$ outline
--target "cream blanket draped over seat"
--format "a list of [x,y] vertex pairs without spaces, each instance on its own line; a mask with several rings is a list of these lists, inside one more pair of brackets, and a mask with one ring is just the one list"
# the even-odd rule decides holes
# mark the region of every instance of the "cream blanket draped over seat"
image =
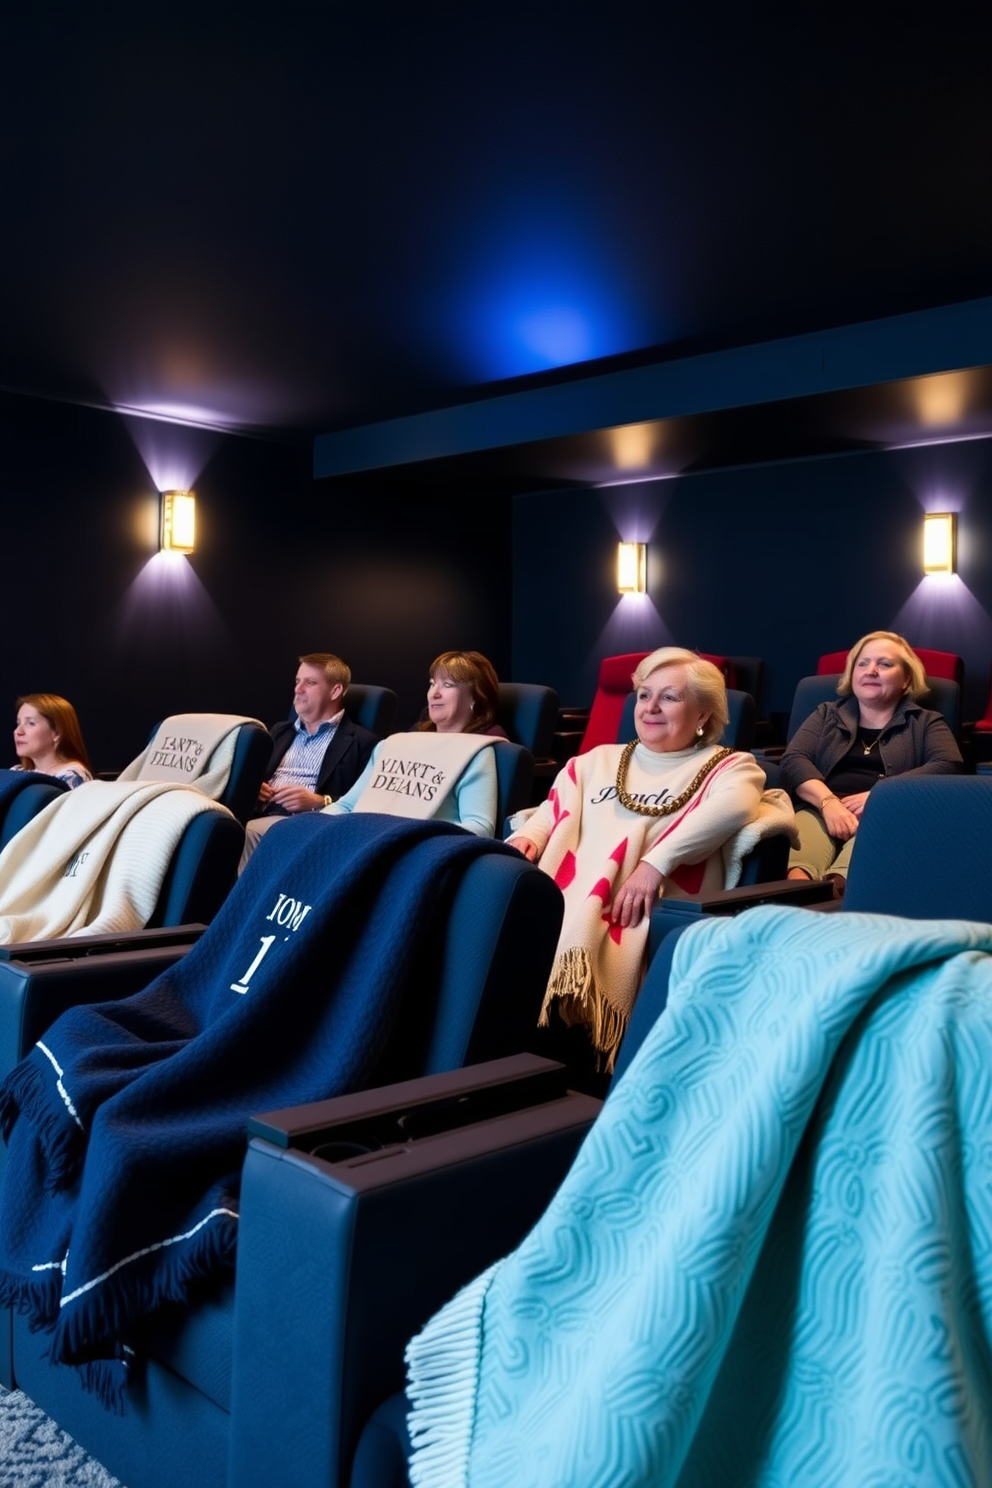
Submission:
[[59,797],[16,834],[0,855],[0,944],[84,934],[119,933],[144,927],[155,908],[166,871],[189,822],[202,812],[231,813],[195,788],[157,783],[142,784],[93,781]]
[[491,747],[496,741],[489,735],[459,733],[440,733],[426,730],[390,735],[374,758],[375,767],[353,810],[357,812],[381,813],[424,820],[435,817],[445,799],[450,795],[468,764],[481,749]]
[[228,714],[181,714],[164,719],[146,749],[113,782],[91,781],[53,802],[14,837],[0,856],[0,944],[82,934],[119,933],[144,927],[154,911],[166,871],[190,820],[207,810],[231,815],[216,799],[228,785],[240,727],[255,720]]
[[258,720],[239,715],[190,713],[170,716],[161,722],[147,748],[119,774],[119,781],[157,781],[179,785],[194,784],[199,791],[216,800],[227,787],[240,729],[245,723],[265,727]]

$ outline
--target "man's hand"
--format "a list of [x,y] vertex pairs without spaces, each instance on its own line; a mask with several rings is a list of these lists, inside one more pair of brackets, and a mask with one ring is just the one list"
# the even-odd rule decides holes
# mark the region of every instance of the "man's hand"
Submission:
[[270,782],[264,780],[260,787],[258,797],[258,805],[265,806],[271,802],[274,793],[273,788]]
[[663,874],[646,862],[642,861],[615,893],[611,907],[613,922],[623,927],[635,928],[645,915],[649,915],[663,880]]
[[287,784],[274,789],[269,786],[270,794],[269,799],[282,807],[289,813],[298,813],[322,809],[325,803],[323,796],[298,785]]

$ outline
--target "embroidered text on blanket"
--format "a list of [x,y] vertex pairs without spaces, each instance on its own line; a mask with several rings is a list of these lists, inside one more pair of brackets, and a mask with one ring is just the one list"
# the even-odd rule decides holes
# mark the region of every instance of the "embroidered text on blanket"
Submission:
[[167,735],[162,741],[162,747],[151,754],[147,764],[154,766],[163,766],[169,769],[177,769],[192,773],[196,771],[204,748],[202,741],[196,738]]
[[[268,922],[274,921],[282,927],[287,927],[293,931],[298,931],[304,919],[312,908],[312,904],[305,904],[281,891],[277,901],[271,912],[265,917]],[[231,984],[230,990],[242,995],[249,991],[248,983],[255,972],[276,940],[276,934],[260,936],[260,947],[247,969],[238,980]],[[284,941],[288,941],[289,937],[284,935]]]
[[445,772],[429,762],[393,757],[380,760],[379,772],[375,775],[367,788],[371,791],[383,790],[388,793],[397,793],[431,802],[447,779]]

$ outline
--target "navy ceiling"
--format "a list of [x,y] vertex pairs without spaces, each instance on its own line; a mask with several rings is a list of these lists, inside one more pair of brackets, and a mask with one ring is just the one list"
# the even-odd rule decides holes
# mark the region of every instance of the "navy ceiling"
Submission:
[[[484,0],[321,3],[202,0],[198,3],[62,3],[6,5],[0,29],[4,220],[0,266],[0,382],[19,391],[300,440],[520,389],[965,301],[992,293],[992,5],[864,4],[488,3]],[[595,439],[559,458],[545,449],[511,473],[514,481],[601,479],[602,451]],[[704,421],[680,430],[695,463],[739,457],[729,423],[710,436]],[[848,443],[877,437],[865,404]],[[819,447],[833,446],[807,404],[796,410],[797,428],[818,423]],[[747,420],[752,453],[764,449],[768,433]],[[879,418],[892,422],[892,398],[881,397]]]

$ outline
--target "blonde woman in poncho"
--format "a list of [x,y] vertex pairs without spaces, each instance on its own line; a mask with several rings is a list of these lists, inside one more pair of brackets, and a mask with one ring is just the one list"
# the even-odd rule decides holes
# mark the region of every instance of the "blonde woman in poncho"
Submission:
[[773,791],[763,805],[764,774],[751,755],[716,746],[728,719],[725,681],[716,667],[688,651],[669,647],[646,656],[634,673],[636,742],[629,745],[603,745],[571,760],[558,776],[548,799],[507,841],[555,879],[565,896],[565,919],[541,1018],[543,1024],[554,1007],[566,1024],[585,1024],[606,1068],[611,1068],[642,979],[651,908],[659,896],[693,896],[736,883],[734,852],[724,850],[741,830],[763,818],[762,830],[790,830],[793,813],[782,793]]

